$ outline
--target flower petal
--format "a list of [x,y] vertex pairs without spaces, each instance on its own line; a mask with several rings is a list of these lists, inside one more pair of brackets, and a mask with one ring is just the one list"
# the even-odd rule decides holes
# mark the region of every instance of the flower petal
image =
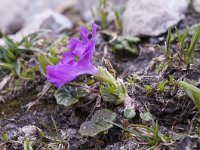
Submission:
[[77,56],[82,57],[82,56],[84,52],[85,48],[82,42],[79,40],[75,38],[74,38],[70,40],[69,43],[68,48],[70,51],[72,53]]
[[92,23],[92,38],[95,39],[96,38],[96,34],[97,26],[95,23]]
[[89,36],[88,30],[84,27],[80,27],[80,33],[83,43],[83,44],[87,44],[88,40],[88,34]]
[[62,57],[59,62],[59,64],[64,64],[62,65],[66,64],[70,64],[68,63],[73,64],[74,61],[75,63],[74,59],[75,55],[70,52],[64,52],[62,55]]
[[68,82],[72,81],[73,80],[80,75],[85,74],[96,74],[97,72],[97,68],[91,63],[87,57],[90,55],[86,55],[88,56],[81,60],[79,64],[75,66],[69,65],[60,65],[62,64],[55,65],[51,65],[47,66],[47,80],[57,87],[59,87],[63,85]]
[[[86,28],[82,27],[80,29],[80,33],[82,38],[82,42],[78,39],[74,38],[69,41],[69,46],[68,44],[69,51],[63,53],[62,57],[59,62],[55,65],[51,65],[47,66],[47,80],[57,87],[64,85],[64,84],[73,80],[80,75],[85,74],[90,74],[92,75],[98,73],[97,68],[93,65],[92,61],[92,57],[95,47],[96,32],[97,26],[96,24],[92,24],[92,38],[90,41],[88,38],[88,34],[89,34]],[[78,61],[75,61],[75,56],[79,56],[80,57]]]
[[74,51],[74,50],[76,47],[78,43],[82,43],[79,39],[75,38],[73,38],[69,41],[68,48],[70,52]]

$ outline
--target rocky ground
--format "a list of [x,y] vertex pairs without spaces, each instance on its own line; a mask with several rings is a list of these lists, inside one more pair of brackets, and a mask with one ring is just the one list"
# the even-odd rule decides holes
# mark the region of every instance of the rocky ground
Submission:
[[[2,4],[0,7],[0,30],[7,34],[15,41],[21,41],[25,35],[42,31],[42,35],[35,41],[36,48],[46,52],[52,48],[57,49],[59,53],[65,50],[68,40],[72,37],[77,36],[79,26],[83,25],[88,26],[91,22],[95,21],[99,26],[94,57],[94,63],[97,65],[108,67],[103,60],[109,60],[116,72],[116,76],[126,81],[128,90],[128,95],[139,104],[137,109],[135,118],[127,120],[123,115],[124,105],[116,105],[103,101],[97,93],[92,93],[88,96],[80,99],[78,103],[68,107],[57,104],[54,94],[56,88],[52,87],[40,73],[36,70],[34,80],[26,80],[18,77],[11,72],[9,73],[0,72],[0,134],[2,137],[0,140],[0,149],[4,150],[19,150],[23,149],[28,150],[34,149],[41,150],[63,150],[67,149],[74,150],[94,150],[98,149],[107,150],[144,150],[148,149],[177,150],[182,150],[187,149],[196,150],[200,149],[200,131],[199,114],[193,102],[184,92],[182,88],[172,85],[171,76],[177,81],[184,79],[192,80],[199,89],[200,87],[200,43],[197,44],[196,50],[193,55],[193,63],[189,66],[185,65],[174,57],[173,67],[169,68],[161,68],[166,60],[160,47],[164,47],[167,35],[167,30],[172,26],[172,50],[176,56],[178,44],[176,36],[175,27],[182,31],[186,28],[190,28],[192,33],[192,27],[200,23],[200,5],[199,0],[193,0],[193,2],[188,2],[188,0],[142,0],[138,1],[134,0],[119,1],[110,0],[106,8],[108,12],[106,28],[104,29],[101,23],[102,21],[97,10],[98,1],[90,0],[86,2],[82,0],[76,0],[69,2],[64,2],[60,0],[49,2],[49,0],[39,1],[19,0],[18,5],[8,0],[2,0]],[[158,121],[160,133],[170,138],[166,141],[162,140],[153,145],[133,134],[115,126],[104,133],[101,133],[94,137],[80,136],[79,129],[81,124],[87,120],[90,120],[92,115],[101,108],[106,108],[111,110],[117,114],[115,123],[125,126],[129,126],[135,128],[134,124],[149,125],[149,121],[145,122],[139,115],[140,111],[147,110],[151,113],[154,119]],[[116,19],[113,8],[119,11],[122,18],[122,26],[121,30],[116,24]],[[157,84],[162,82],[166,82],[165,91],[158,90]],[[144,84],[152,87],[151,92],[144,88]],[[5,41],[0,38],[0,45],[6,45]],[[83,76],[79,81],[85,81],[87,76]],[[147,134],[146,130],[141,130],[140,134]],[[35,65],[33,61],[29,60],[30,65]],[[139,37],[139,41],[132,37]],[[117,49],[118,45],[123,47]],[[10,7],[12,9],[4,9]],[[34,54],[33,58],[37,58]]]

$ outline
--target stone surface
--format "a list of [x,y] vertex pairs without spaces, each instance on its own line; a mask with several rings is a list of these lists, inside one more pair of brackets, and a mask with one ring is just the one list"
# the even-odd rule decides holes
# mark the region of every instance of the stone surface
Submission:
[[200,0],[193,0],[193,6],[195,10],[196,11],[200,13]]
[[15,32],[20,29],[23,25],[25,17],[25,10],[27,5],[27,1],[23,0],[19,0],[15,1],[11,0],[1,0],[0,11],[0,30],[6,33],[11,33]]
[[[50,10],[47,10],[30,18],[21,30],[14,35],[12,35],[8,36],[14,40],[19,42],[23,37],[35,32],[42,30],[49,30],[54,32],[52,33],[60,33],[60,32],[65,30],[70,29],[72,28],[72,24],[70,20],[64,16],[54,11]],[[4,45],[4,40],[2,39],[0,39],[0,45]]]
[[26,136],[24,137],[34,137],[36,135],[37,131],[37,127],[32,125],[28,125],[21,128],[23,129],[21,129],[22,133]]
[[1,0],[0,11],[0,31],[10,34],[14,33],[21,29],[24,24],[25,23],[26,23],[29,18],[33,16],[42,12],[47,9],[51,9],[56,11],[59,12],[64,10],[65,8],[70,7],[76,4],[77,0],[33,0],[35,1],[29,0],[14,0],[16,1],[10,0]]
[[126,9],[123,15],[123,34],[125,35],[138,36],[157,36],[167,31],[168,28],[177,24],[180,20],[184,18],[184,14],[187,9],[189,2],[188,0],[135,0],[129,0],[126,5]]
[[43,29],[47,29],[51,30],[55,32],[61,32],[62,30],[69,29],[72,27],[72,24],[69,19],[62,15],[54,11],[50,10],[46,10],[41,13],[32,17],[33,18],[29,19],[23,28],[20,32],[20,34],[26,35],[37,31]]

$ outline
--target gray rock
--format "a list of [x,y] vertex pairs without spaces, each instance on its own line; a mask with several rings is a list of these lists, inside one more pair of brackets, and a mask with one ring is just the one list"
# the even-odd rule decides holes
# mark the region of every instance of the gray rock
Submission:
[[32,125],[28,125],[21,128],[23,129],[21,129],[22,133],[26,136],[24,137],[34,137],[36,135],[37,131],[37,127]]
[[26,35],[37,31],[43,29],[48,29],[58,33],[58,32],[62,32],[60,31],[72,28],[72,24],[70,20],[64,16],[54,11],[50,10],[46,10],[41,13],[34,16],[30,19],[27,22],[24,27],[20,32],[21,33],[24,35]]
[[8,138],[9,139],[14,139],[20,136],[21,135],[20,130],[20,128],[14,124],[10,123],[10,124],[5,125],[7,126],[1,127],[0,133],[2,136],[2,134],[5,130]]
[[[42,30],[50,30],[54,32],[55,33],[59,33],[64,30],[70,29],[72,28],[72,24],[70,20],[64,16],[54,11],[50,10],[45,10],[45,11],[41,13],[30,18],[21,30],[14,35],[10,35],[10,39],[11,38],[16,41],[21,41],[23,37],[35,32]],[[0,41],[0,45],[4,45],[4,40],[1,39]]]
[[189,2],[188,0],[136,0],[129,0],[126,6],[126,9],[123,15],[123,34],[125,35],[138,36],[144,35],[151,36],[157,36],[167,31],[168,28],[177,24],[180,20],[184,18],[184,14],[187,9]]
[[15,1],[11,0],[1,0],[0,11],[0,30],[6,33],[11,33],[15,32],[20,29],[23,25],[25,17],[25,10],[27,5],[27,1],[23,0],[19,0]]
[[77,0],[52,0],[14,0],[16,1],[10,0],[1,0],[0,11],[0,31],[2,31],[8,34],[12,34],[15,33],[20,30],[26,21],[31,17],[42,12],[47,9],[51,9],[57,12],[59,12],[63,11],[66,7],[70,7],[76,4]]
[[196,11],[200,13],[200,0],[193,0],[193,6],[195,10]]

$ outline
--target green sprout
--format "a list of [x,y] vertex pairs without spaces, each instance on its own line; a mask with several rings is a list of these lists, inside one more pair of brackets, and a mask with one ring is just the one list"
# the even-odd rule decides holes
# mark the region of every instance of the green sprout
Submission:
[[[190,30],[189,28],[182,32],[181,32],[176,29],[176,34],[178,42],[178,55],[179,60],[183,61],[186,65],[189,65],[191,61],[192,57],[193,52],[194,53],[197,44],[200,39],[200,25],[197,25],[195,30],[192,36],[192,38],[188,45],[188,43],[187,39],[190,34]],[[172,36],[171,29],[169,29],[168,32],[166,40],[165,48],[161,48],[164,53],[165,59],[166,60],[169,67],[172,67],[173,63],[173,61],[176,55],[173,55],[171,50],[171,46]]]
[[156,121],[152,120],[152,122],[150,126],[137,124],[131,124],[130,126],[126,127],[123,126],[119,124],[115,123],[111,121],[106,121],[126,131],[131,134],[131,135],[141,139],[142,140],[149,143],[151,146],[155,146],[162,142],[165,143],[170,142],[170,138],[166,135],[161,134],[159,127],[158,121]]
[[169,83],[170,82],[173,87],[174,85],[174,87],[178,85],[177,81],[175,80],[173,75],[168,76],[170,77]]
[[184,90],[187,95],[192,99],[198,110],[200,113],[200,89],[196,87],[191,84],[188,83],[184,81],[180,81],[179,84],[180,82],[181,88],[182,86]]
[[186,41],[189,33],[189,29],[187,29],[181,33],[178,29],[176,29],[176,33],[179,44],[178,47],[178,52],[180,57],[183,58],[185,54],[183,53],[185,53],[184,50],[184,46],[186,46],[185,43],[186,45]]
[[187,38],[189,34],[189,29],[187,29],[184,31],[182,33],[177,30],[176,31],[177,37],[179,44],[178,50],[179,56],[183,61],[184,59],[184,63],[188,65],[190,63],[192,56],[192,55],[194,52],[197,44],[200,38],[200,26],[199,24],[196,28],[191,40],[191,43],[190,41],[189,45],[185,42],[187,42]]
[[133,74],[134,75],[129,75],[127,78],[127,82],[126,80],[127,84],[128,85],[133,85],[131,84],[135,83],[136,79],[137,81],[137,76]]
[[161,81],[157,83],[157,90],[163,93],[166,91],[166,85],[167,81]]
[[28,140],[30,139],[25,139],[23,142],[24,150],[33,150],[32,145],[32,141]]
[[[5,44],[4,46],[0,46],[0,73],[5,72],[7,73],[12,72],[16,75],[21,78],[28,79],[33,79],[32,77],[34,76],[33,69],[35,69],[36,68],[28,65],[28,61],[37,53],[41,52],[41,50],[32,48],[34,42],[33,38],[33,34],[27,36],[23,38],[20,42],[16,42],[4,34],[2,34]],[[32,74],[31,77],[28,75]],[[26,69],[29,68],[29,70]]]
[[7,141],[8,143],[8,136],[6,132],[3,132],[2,135],[2,141],[6,143]]
[[172,53],[170,48],[171,46],[171,37],[172,37],[171,33],[171,29],[169,29],[168,32],[165,45],[165,48],[160,48],[163,50],[165,58],[169,66],[173,65],[172,64]]
[[148,85],[144,85],[144,88],[146,92],[151,93],[153,89],[152,87]]
[[107,0],[99,0],[98,2],[97,9],[99,14],[101,18],[102,28],[105,29],[107,25],[107,21],[108,11],[106,7],[107,3]]
[[200,24],[196,29],[195,33],[193,34],[191,42],[189,46],[186,50],[185,55],[185,63],[188,64],[189,64],[193,53],[194,52],[198,41],[199,41],[200,37]]
[[112,8],[113,12],[114,12],[115,18],[114,22],[115,22],[116,29],[118,32],[119,33],[123,32],[122,31],[122,15],[125,9],[123,6],[120,10],[118,10],[114,8]]

